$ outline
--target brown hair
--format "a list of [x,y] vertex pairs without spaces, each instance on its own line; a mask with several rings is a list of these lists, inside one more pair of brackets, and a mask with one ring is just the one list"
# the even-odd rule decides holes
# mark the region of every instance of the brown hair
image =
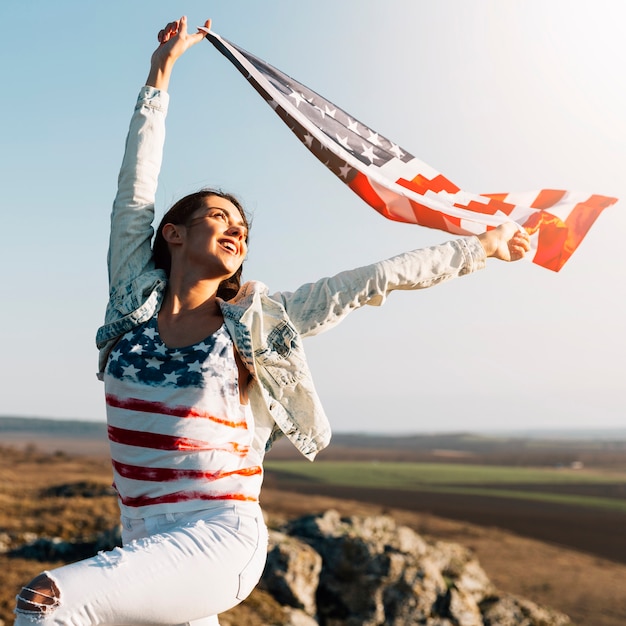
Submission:
[[[193,213],[204,207],[203,200],[211,195],[226,199],[234,205],[239,211],[247,229],[249,229],[250,221],[240,202],[235,196],[217,189],[205,188],[179,199],[164,215],[157,230],[153,244],[153,255],[156,268],[164,270],[168,278],[171,270],[171,255],[168,245],[163,236],[163,227],[169,223],[177,225],[187,225]],[[217,295],[225,300],[233,298],[239,290],[241,284],[242,264],[233,275],[221,282],[218,288]]]

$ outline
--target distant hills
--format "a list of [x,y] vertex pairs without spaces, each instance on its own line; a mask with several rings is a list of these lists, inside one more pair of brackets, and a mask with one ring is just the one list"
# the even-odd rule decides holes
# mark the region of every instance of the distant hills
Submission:
[[96,438],[106,437],[106,424],[102,422],[71,420],[62,420],[39,418],[9,417],[0,417],[0,443],[2,440],[2,433],[14,433],[35,434],[41,436],[47,436],[81,438]]
[[[355,433],[335,432],[333,436],[333,444],[349,447],[367,448],[385,446],[399,449],[421,447],[445,447],[452,442],[460,442],[471,447],[480,447],[482,443],[502,443],[514,439],[538,439],[558,442],[569,441],[626,441],[626,429],[596,429],[528,430],[492,431],[388,434],[380,433]],[[2,439],[2,433],[20,433],[46,436],[80,438],[101,438],[106,436],[106,423],[83,420],[69,420],[26,417],[0,416],[0,443]]]

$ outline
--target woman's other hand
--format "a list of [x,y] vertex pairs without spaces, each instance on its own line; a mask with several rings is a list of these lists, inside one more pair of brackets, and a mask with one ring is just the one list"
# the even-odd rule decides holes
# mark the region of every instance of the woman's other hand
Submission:
[[523,258],[530,248],[530,240],[527,232],[520,229],[518,225],[512,222],[508,222],[477,236],[485,251],[487,257],[491,257],[506,261],[515,261]]

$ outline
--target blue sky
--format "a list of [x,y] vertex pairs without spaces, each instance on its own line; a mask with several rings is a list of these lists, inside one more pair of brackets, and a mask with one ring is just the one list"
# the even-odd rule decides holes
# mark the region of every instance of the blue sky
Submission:
[[[0,209],[4,226],[0,262],[3,286],[0,414],[104,420],[103,388],[96,378],[95,331],[102,319],[107,294],[105,262],[109,215],[127,127],[135,98],[146,76],[158,29],[169,20],[186,13],[192,26],[211,16],[215,31],[290,74],[471,191],[495,192],[545,188],[577,189],[623,198],[600,217],[575,255],[558,275],[528,263],[507,264],[492,260],[484,271],[426,291],[394,294],[384,307],[358,311],[330,333],[304,341],[320,394],[336,431],[399,432],[539,428],[625,427],[624,368],[626,325],[624,234],[626,230],[626,84],[622,76],[626,60],[621,0],[438,0],[320,0],[316,2],[109,0],[105,2],[5,0],[0,7],[4,30]],[[200,43],[179,62],[172,83],[165,157],[158,195],[159,215],[179,196],[209,184],[237,193],[255,218],[244,278],[262,280],[273,290],[290,290],[307,281],[450,238],[445,233],[386,221],[358,199],[308,153],[227,61],[209,43]]]

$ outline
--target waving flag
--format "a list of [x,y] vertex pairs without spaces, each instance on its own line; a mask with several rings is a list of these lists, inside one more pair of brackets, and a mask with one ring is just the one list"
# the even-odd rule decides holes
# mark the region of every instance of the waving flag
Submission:
[[602,210],[616,202],[616,198],[557,190],[545,190],[518,193],[478,194],[463,191],[439,172],[291,77],[210,31],[206,31],[208,40],[227,57],[313,154],[369,205],[389,219],[433,228],[460,235],[478,234],[512,220],[527,230],[531,237],[531,253],[526,256],[539,265],[558,272],[576,249]]

